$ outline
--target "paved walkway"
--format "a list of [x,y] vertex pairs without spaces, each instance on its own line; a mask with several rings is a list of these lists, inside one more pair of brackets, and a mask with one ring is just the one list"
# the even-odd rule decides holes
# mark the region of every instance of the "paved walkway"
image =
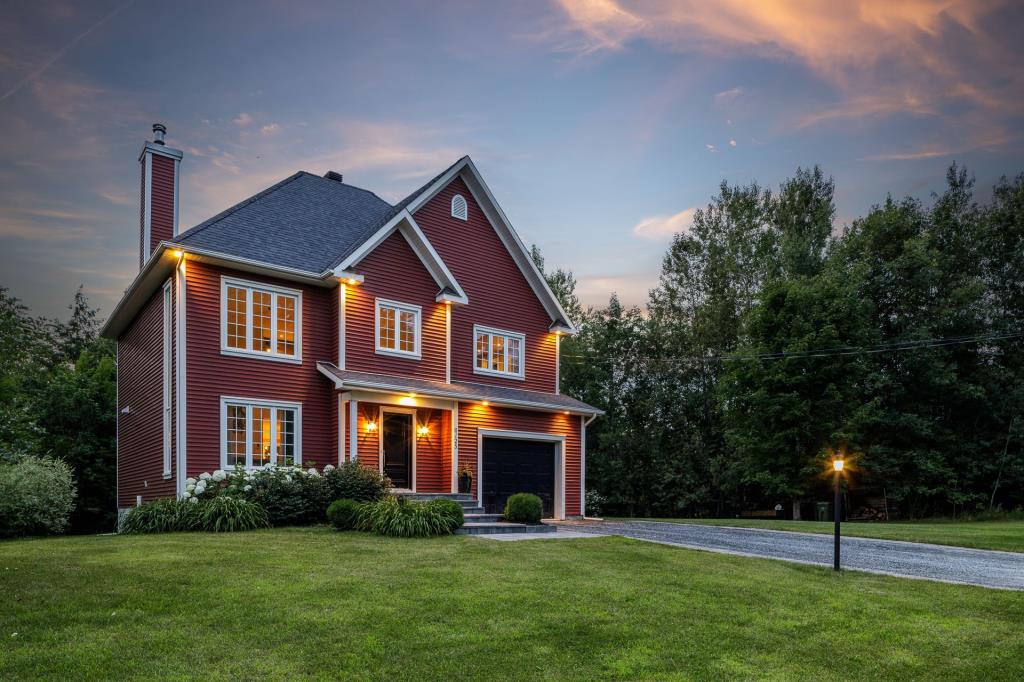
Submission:
[[[842,568],[909,577],[1024,591],[1024,554],[875,539],[843,537],[841,541]],[[833,536],[820,534],[660,522],[626,521],[561,526],[558,538],[563,530],[603,535],[617,535],[695,549],[827,566],[832,566]]]

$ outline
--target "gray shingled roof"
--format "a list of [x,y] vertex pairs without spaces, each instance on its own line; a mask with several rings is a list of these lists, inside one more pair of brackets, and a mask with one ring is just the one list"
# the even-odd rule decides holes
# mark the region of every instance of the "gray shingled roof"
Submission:
[[393,213],[394,207],[367,190],[309,173],[301,171],[179,235],[174,241],[181,244],[278,266],[319,274],[339,263],[338,253],[349,253],[360,245],[382,224],[381,217]]
[[488,400],[497,404],[556,410],[567,410],[571,412],[589,414],[604,414],[601,410],[566,395],[465,382],[451,383],[373,373],[361,372],[338,369],[333,363],[320,361],[317,365],[320,371],[337,380],[346,388],[373,388],[399,392],[414,392],[426,396],[452,398],[466,400]]

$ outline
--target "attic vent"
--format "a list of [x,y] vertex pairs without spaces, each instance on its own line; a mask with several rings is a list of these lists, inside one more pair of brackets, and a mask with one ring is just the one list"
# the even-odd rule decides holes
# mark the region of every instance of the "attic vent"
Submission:
[[463,220],[468,220],[468,209],[466,200],[462,195],[456,194],[451,201],[451,215],[456,218]]
[[330,170],[325,173],[324,178],[332,180],[339,182],[343,182],[343,175],[334,171]]

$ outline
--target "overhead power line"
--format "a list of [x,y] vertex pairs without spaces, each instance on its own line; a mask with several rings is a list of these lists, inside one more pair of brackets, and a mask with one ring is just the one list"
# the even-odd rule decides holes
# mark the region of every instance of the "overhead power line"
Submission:
[[[868,347],[847,346],[799,351],[787,351],[771,353],[737,354],[733,353],[701,356],[662,357],[637,357],[638,360],[653,362],[724,362],[740,360],[766,360],[833,357],[918,350],[1009,339],[1024,337],[1024,332],[994,334],[893,341]],[[601,356],[590,354],[562,354],[561,358],[576,360],[601,360]]]

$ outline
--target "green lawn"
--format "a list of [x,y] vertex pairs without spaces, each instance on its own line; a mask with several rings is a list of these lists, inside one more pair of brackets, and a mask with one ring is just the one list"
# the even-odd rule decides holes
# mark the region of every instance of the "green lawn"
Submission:
[[898,578],[693,551],[613,537],[504,543],[461,537],[426,540],[393,540],[316,528],[273,530],[224,535],[190,534],[66,538],[0,542],[0,679],[443,679],[448,680],[687,679],[1024,679],[1024,594]]
[[[1024,552],[1024,520],[1000,521],[982,521],[962,522],[941,520],[876,523],[850,522],[842,524],[842,534],[850,536],[876,538],[1018,552]],[[769,519],[635,519],[692,524],[711,525],[831,534],[833,530],[833,522],[775,520]]]

